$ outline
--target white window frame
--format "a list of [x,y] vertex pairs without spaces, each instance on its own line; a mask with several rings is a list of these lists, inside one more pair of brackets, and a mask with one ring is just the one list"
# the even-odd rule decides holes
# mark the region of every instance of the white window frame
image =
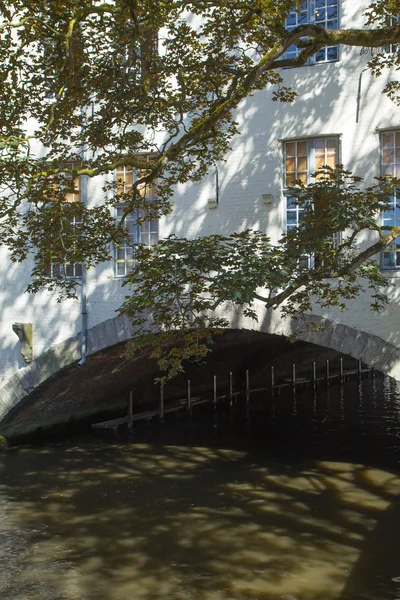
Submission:
[[[291,11],[285,21],[285,28],[289,32],[299,25],[304,24],[309,24],[322,25],[327,29],[331,23],[336,23],[336,27],[330,27],[333,29],[339,29],[340,25],[340,6],[341,0],[303,0],[300,12],[296,12],[295,6]],[[325,46],[306,61],[306,65],[324,64],[326,63],[337,62],[340,58],[339,54],[340,50],[338,45],[332,46]],[[295,58],[300,54],[301,50],[293,45],[286,52],[281,59],[288,59]],[[330,18],[333,13],[328,13],[329,9],[337,9],[336,18]],[[335,55],[329,58],[328,55],[330,49],[334,49]],[[325,58],[321,59],[318,57],[324,53]],[[332,3],[336,1],[336,6]]]
[[[384,47],[384,53],[387,54],[393,54],[399,51],[400,51],[400,44],[391,44],[389,45]],[[400,14],[396,16],[391,16],[389,19],[389,26],[393,26],[400,22]]]
[[[400,155],[400,139],[398,147],[396,137],[400,137],[400,129],[393,128],[389,130],[381,131],[379,136],[380,150],[380,171],[382,176],[390,174],[397,175],[397,172],[391,173],[386,165],[393,164],[393,171],[396,171],[397,164],[400,164],[400,156],[398,162],[396,157],[397,151]],[[400,236],[397,240],[397,246],[395,241],[386,249],[380,253],[380,266],[382,271],[391,271],[400,269]],[[391,196],[393,208],[392,211],[382,211],[380,216],[382,225],[389,224],[392,226],[400,225],[400,188],[394,188]],[[384,148],[383,135],[392,134],[394,138],[394,143],[392,148],[388,147]],[[384,162],[385,154],[385,150],[393,152],[393,162]],[[385,264],[386,260],[391,258],[386,255],[392,255],[391,264]],[[393,211],[393,217],[389,216]],[[392,250],[388,249],[392,246]]]
[[[288,226],[293,229],[298,226],[300,219],[300,214],[302,210],[298,205],[288,209],[288,203],[291,199],[286,183],[286,144],[291,143],[307,143],[307,171],[303,170],[302,172],[307,172],[307,177],[306,184],[312,183],[314,180],[312,177],[316,170],[315,165],[315,146],[317,141],[324,141],[326,146],[327,139],[336,140],[337,148],[337,159],[336,164],[340,164],[341,160],[341,140],[339,135],[326,135],[303,138],[288,139],[283,141],[283,167],[282,180],[284,204],[283,227],[285,235],[288,233]],[[310,256],[304,256],[302,260],[304,261],[302,266],[309,269],[313,268],[314,264],[314,255]],[[288,211],[296,213],[296,226],[293,221],[288,225]],[[341,237],[340,232],[333,236],[334,243],[339,245]]]
[[[141,224],[137,223],[139,216],[139,212],[135,210],[135,213],[128,213],[127,218],[128,224],[131,228],[130,239],[123,242],[119,248],[114,247],[113,266],[114,278],[121,279],[127,276],[133,267],[135,262],[133,258],[129,258],[129,249],[136,245],[143,244],[150,248],[153,244],[144,242],[145,236],[151,237],[151,235],[158,237],[153,243],[157,243],[159,239],[159,220],[154,219],[150,221],[146,221]],[[124,167],[123,190],[126,194],[128,188],[137,180],[137,174],[135,169]],[[126,208],[126,204],[122,203],[115,207],[114,214],[115,220],[117,224],[120,218],[118,213]],[[126,173],[132,174],[132,184],[126,184]],[[148,195],[146,197],[149,203],[156,199],[156,196]],[[118,273],[118,265],[124,265],[123,273]],[[119,252],[124,252],[125,256],[124,260],[118,257]],[[114,180],[117,181],[117,173],[115,170],[114,175]],[[155,221],[157,225],[154,227]],[[154,190],[154,186],[151,188]]]
[[[49,267],[49,277],[53,278],[62,277],[66,279],[80,280],[83,276],[83,263],[68,263],[56,264],[51,260]],[[65,201],[69,203],[80,202],[81,192],[81,182],[79,176],[77,179],[78,183],[76,186],[77,192],[68,193],[67,195],[71,198]],[[71,161],[61,165],[65,168],[69,168],[73,170],[80,168],[81,164],[79,161]],[[81,223],[81,220],[74,216],[72,222],[73,227]],[[65,178],[69,178],[69,174],[64,172],[59,173]],[[68,273],[72,268],[72,273],[68,274]],[[76,180],[74,182],[75,185]]]

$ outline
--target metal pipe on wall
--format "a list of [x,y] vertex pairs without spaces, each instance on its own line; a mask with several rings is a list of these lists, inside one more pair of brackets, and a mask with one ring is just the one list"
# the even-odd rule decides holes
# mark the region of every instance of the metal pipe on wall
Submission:
[[[77,365],[81,366],[86,362],[87,354],[87,335],[88,323],[87,300],[87,280],[85,263],[83,261],[82,266],[81,291],[81,358]],[[83,205],[87,205],[87,175],[81,175],[80,190],[81,195],[80,199]],[[82,129],[84,132],[85,126],[85,119],[86,117],[84,109],[82,112]],[[82,147],[81,152],[82,162],[85,158],[86,152],[84,147]]]

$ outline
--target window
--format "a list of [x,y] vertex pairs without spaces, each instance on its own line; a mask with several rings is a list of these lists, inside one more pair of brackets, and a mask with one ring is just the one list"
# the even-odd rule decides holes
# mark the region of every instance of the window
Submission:
[[[304,0],[298,9],[292,8],[285,21],[285,27],[287,31],[291,31],[300,25],[313,24],[320,26],[327,29],[338,29],[338,18],[339,0]],[[320,49],[313,57],[308,60],[306,64],[311,64],[336,61],[339,57],[338,46],[327,46]],[[283,57],[285,59],[291,59],[295,58],[300,54],[301,50],[294,45],[291,45]]]
[[[399,131],[383,132],[381,135],[381,171],[383,176],[390,175],[400,178],[400,129]],[[400,225],[400,189],[394,189],[391,198],[391,209],[382,212],[382,225],[392,227]],[[381,253],[381,265],[382,269],[389,269],[400,268],[400,238],[397,238],[386,250]]]
[[288,141],[284,143],[285,176],[284,187],[292,185],[295,180],[300,180],[302,183],[307,184],[312,182],[312,175],[320,167],[326,165],[333,168],[337,166],[338,162],[338,137],[326,137],[304,140],[300,140]]
[[[391,44],[389,45],[384,47],[384,52],[388,54],[397,53],[400,49],[400,44]],[[388,24],[389,26],[393,26],[400,22],[400,15],[396,15],[398,16],[393,16],[389,18]]]
[[[55,263],[52,259],[47,268],[47,272],[48,276],[57,278],[64,277],[74,279],[82,277],[82,263],[72,263],[68,262],[61,264]],[[65,201],[69,203],[77,203],[81,201],[80,177],[77,177],[73,183],[74,189],[69,191],[65,194]],[[74,230],[81,222],[81,215],[74,215],[71,219],[70,223]],[[65,167],[75,170],[81,167],[80,163],[75,162],[65,163]],[[66,180],[72,180],[72,176],[68,173],[62,173],[62,177]],[[54,188],[56,189],[61,187],[59,183],[55,183]]]
[[[133,185],[135,181],[142,176],[142,173],[136,173],[132,167],[128,166],[122,166],[117,168],[116,173],[117,193],[130,193]],[[149,199],[157,197],[156,187],[154,183],[150,186],[141,185],[139,188],[139,192],[141,196]]]
[[[298,227],[302,217],[303,209],[296,204],[296,199],[292,197],[285,191],[288,186],[292,186],[295,180],[299,180],[306,185],[313,181],[312,176],[318,168],[325,165],[335,168],[339,162],[339,141],[337,137],[325,137],[312,139],[288,141],[284,143],[284,190],[285,202],[286,232],[290,232]],[[302,266],[310,268],[313,262],[313,257],[304,257]],[[333,243],[337,245],[340,243],[340,234],[333,235]]]
[[[139,225],[137,222],[139,217],[138,213],[134,214],[127,214],[125,221],[125,228],[128,234],[129,238],[122,243],[119,248],[115,248],[114,257],[114,269],[116,277],[124,277],[129,273],[133,266],[134,261],[133,254],[133,247],[138,244],[142,244],[149,247],[157,243],[159,238],[159,226],[158,219],[154,219],[144,222]],[[117,192],[124,193],[129,193],[138,175],[131,167],[121,167],[116,170]],[[146,198],[150,201],[156,197],[156,185],[139,187],[139,191],[142,197]],[[124,213],[124,205],[116,206],[116,219],[117,225],[121,220]]]

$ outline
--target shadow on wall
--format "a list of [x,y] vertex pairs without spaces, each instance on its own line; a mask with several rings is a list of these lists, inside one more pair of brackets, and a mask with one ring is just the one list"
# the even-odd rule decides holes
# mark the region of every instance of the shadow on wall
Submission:
[[[279,105],[271,103],[271,89],[259,91],[240,105],[237,115],[243,133],[232,141],[232,150],[225,165],[220,165],[220,203],[217,210],[210,211],[204,201],[215,192],[213,179],[202,183],[180,186],[174,211],[167,219],[167,229],[181,236],[193,237],[216,233],[226,234],[235,230],[254,228],[268,232],[274,241],[281,236],[283,208],[281,197],[282,164],[280,139],[313,135],[346,133],[355,128],[354,147],[346,153],[358,157],[352,166],[359,175],[372,170],[371,155],[362,152],[363,142],[361,131],[369,127],[365,122],[358,131],[354,124],[358,81],[357,77],[347,81],[342,69],[348,65],[352,69],[357,50],[347,54],[347,59],[336,63],[283,71],[284,78],[300,93],[293,105]],[[29,296],[23,293],[25,284],[16,265],[11,265],[3,276],[0,303],[2,314],[2,334],[6,359],[0,367],[1,372],[16,370],[24,366],[17,338],[11,331],[13,321],[34,322],[34,347],[36,357],[60,339],[69,339],[80,331],[80,311],[79,300],[56,305],[54,296],[46,293]],[[121,290],[120,281],[112,279],[112,265],[106,264],[89,273],[88,290],[89,323],[91,327],[114,316],[114,311],[123,300],[126,290]],[[400,332],[392,327],[386,338],[395,345],[400,345]],[[276,201],[270,206],[265,206],[261,196],[266,193],[272,193]],[[389,290],[391,302],[396,303],[398,292],[394,286]],[[354,103],[354,111],[342,110],[347,101]],[[358,57],[356,63],[362,70],[367,59]],[[365,98],[370,98],[371,80],[369,80]],[[376,319],[373,324],[376,332],[382,332]],[[382,100],[374,93],[375,106]],[[374,114],[371,108],[367,115]]]

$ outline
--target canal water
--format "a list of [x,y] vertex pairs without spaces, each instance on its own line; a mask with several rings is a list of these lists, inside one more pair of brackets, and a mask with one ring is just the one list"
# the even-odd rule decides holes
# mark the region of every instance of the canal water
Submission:
[[232,409],[195,409],[191,422],[171,416],[165,425],[141,423],[132,438],[88,436],[40,446],[12,448],[0,456],[0,600],[379,600],[400,599],[400,389],[391,380],[378,378],[317,391],[270,398],[263,394],[252,397],[250,408],[242,398]]

